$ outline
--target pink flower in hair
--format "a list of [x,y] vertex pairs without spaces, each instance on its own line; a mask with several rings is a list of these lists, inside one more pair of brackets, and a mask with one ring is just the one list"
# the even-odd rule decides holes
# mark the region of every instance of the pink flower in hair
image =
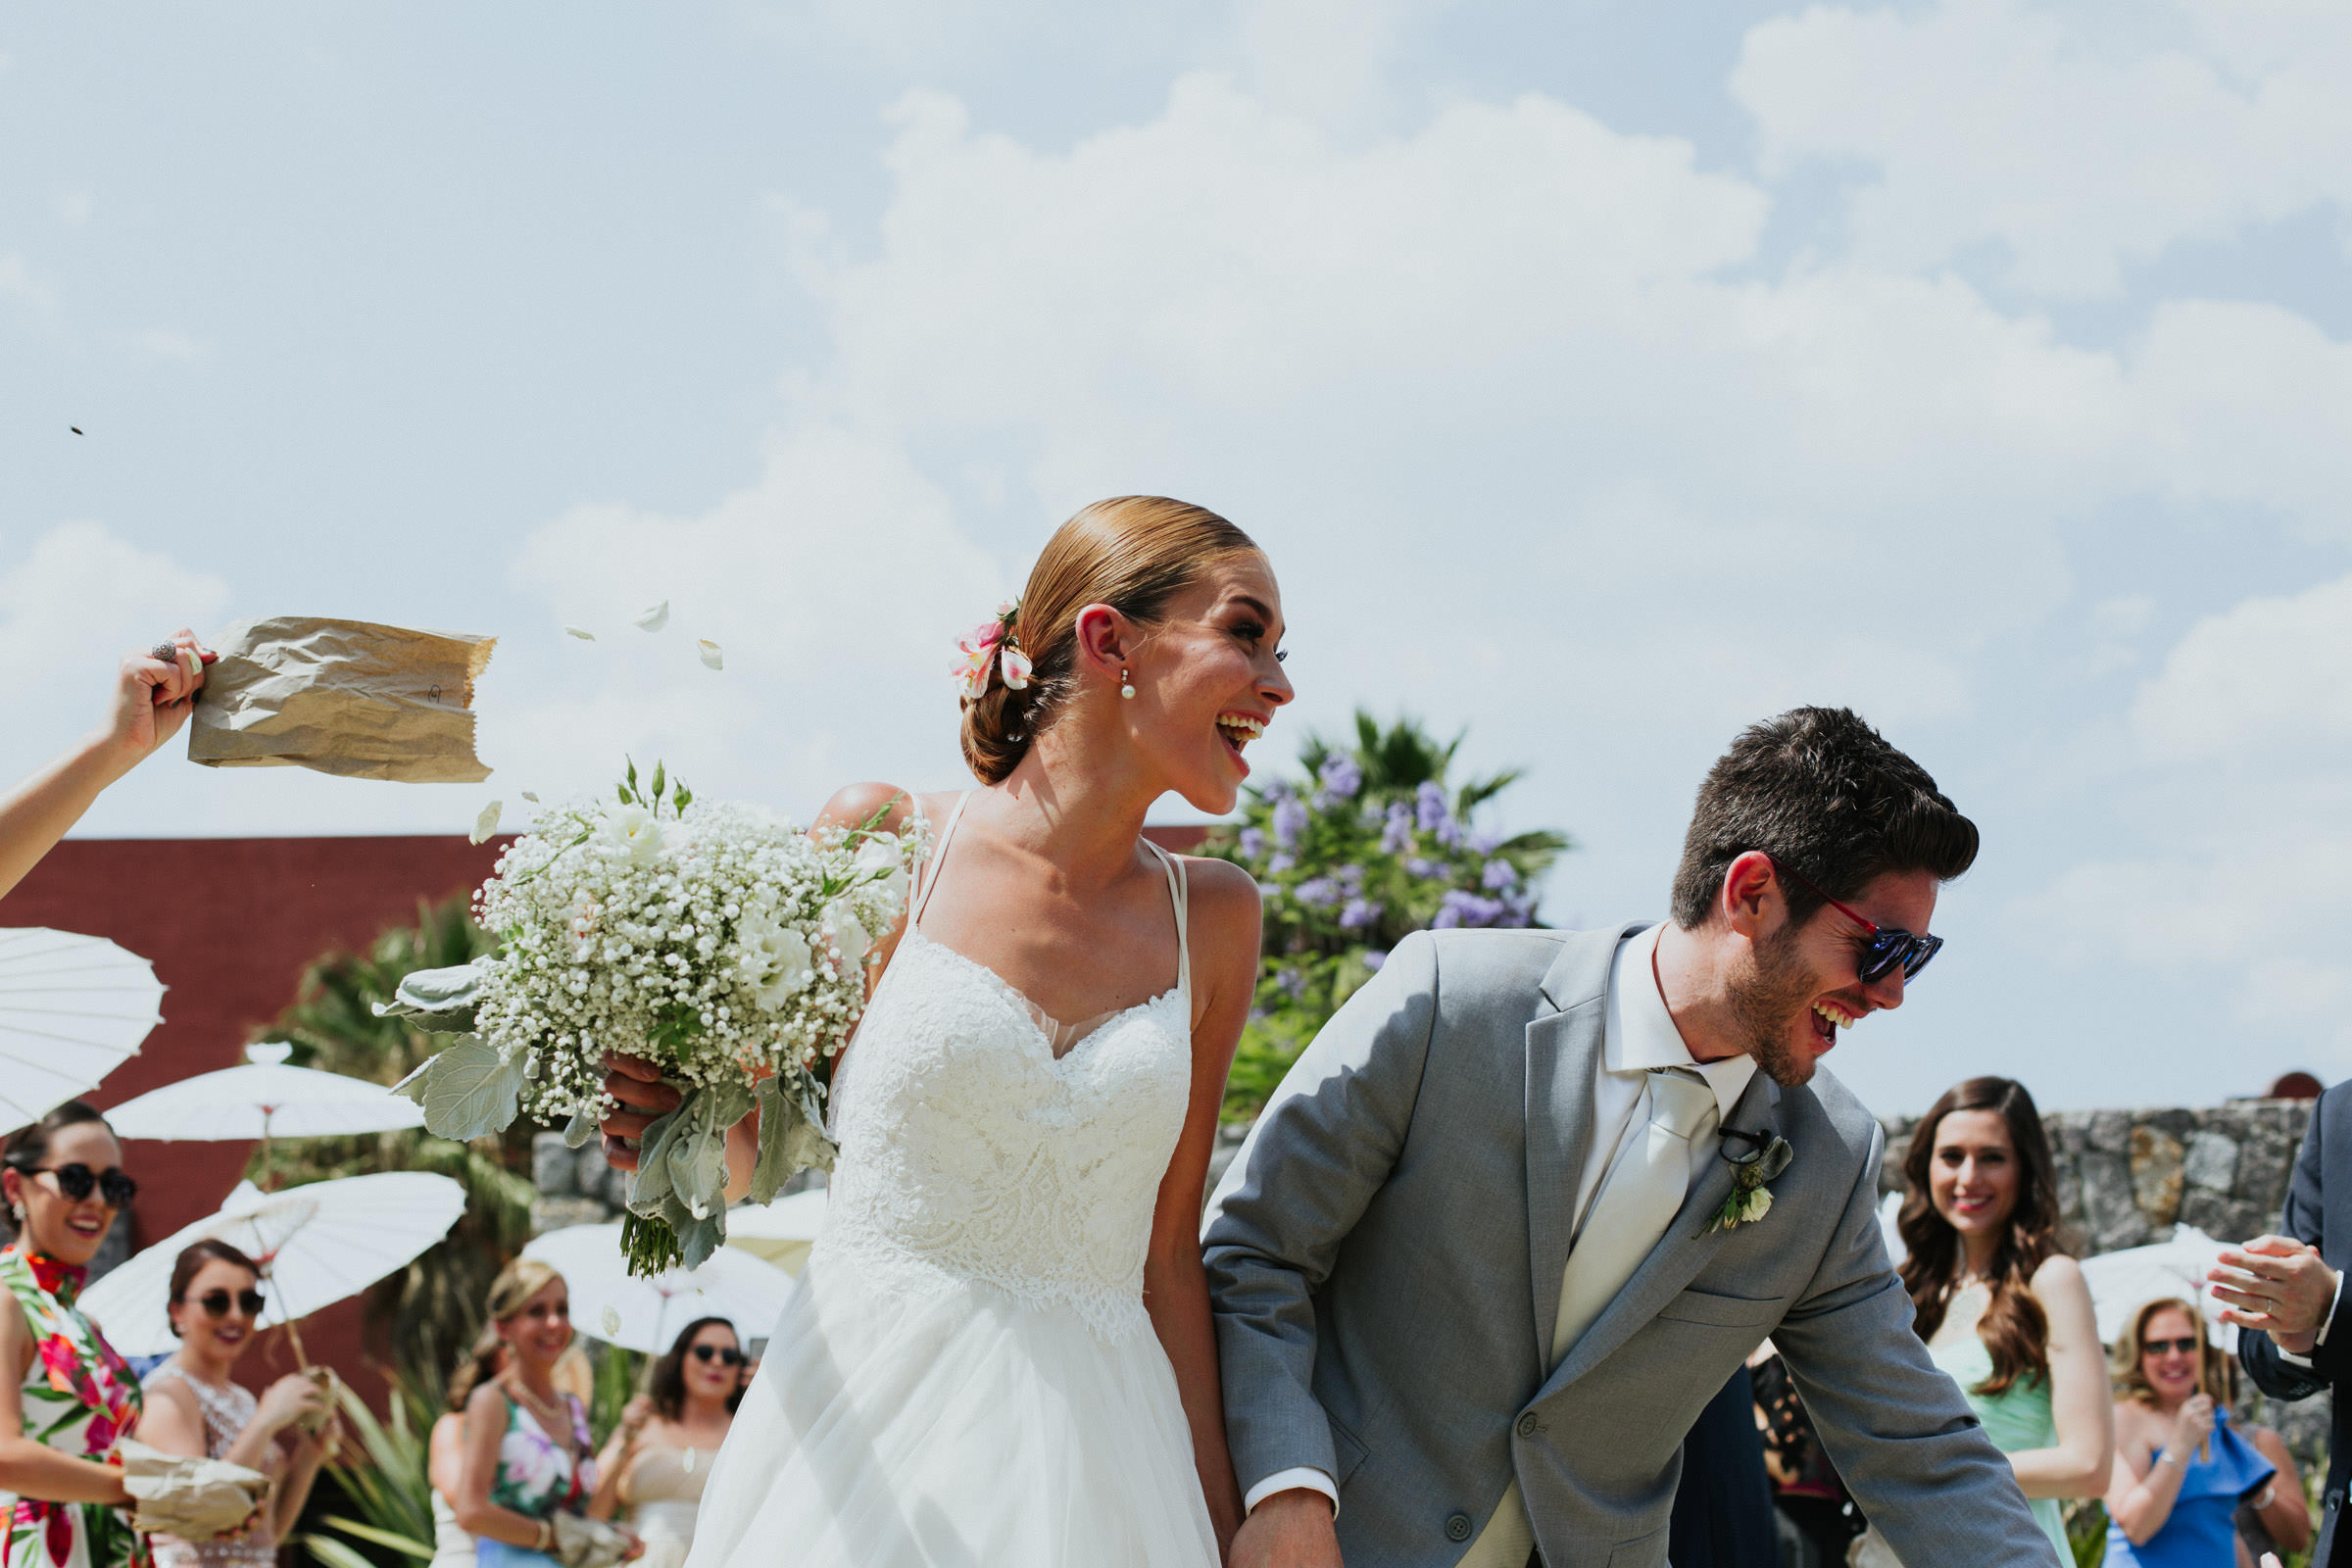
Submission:
[[1025,690],[1031,678],[1031,662],[1012,640],[1012,626],[1018,614],[1018,603],[1002,602],[994,618],[975,627],[956,643],[959,658],[950,670],[963,702],[976,701],[988,688],[992,663],[1010,690]]

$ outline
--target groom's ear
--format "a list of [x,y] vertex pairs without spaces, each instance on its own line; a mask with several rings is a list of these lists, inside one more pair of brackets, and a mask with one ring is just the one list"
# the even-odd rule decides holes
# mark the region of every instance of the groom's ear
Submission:
[[1740,854],[1726,868],[1716,912],[1726,920],[1729,929],[1751,942],[1761,937],[1770,925],[1773,908],[1785,908],[1776,869],[1769,856],[1757,850]]

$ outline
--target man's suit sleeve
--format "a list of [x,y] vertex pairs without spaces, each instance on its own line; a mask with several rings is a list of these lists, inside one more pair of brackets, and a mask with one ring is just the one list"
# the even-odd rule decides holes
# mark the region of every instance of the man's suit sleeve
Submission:
[[[2244,1330],[2239,1334],[2238,1356],[2246,1373],[2266,1395],[2291,1402],[2328,1390],[2352,1364],[2352,1325],[2345,1322],[2344,1294],[2340,1291],[2324,1344],[2315,1347],[2302,1364],[2286,1359],[2267,1331]],[[2324,1214],[2326,1149],[2324,1130],[2331,1100],[2343,1090],[2339,1085],[2315,1102],[2285,1200],[2279,1233],[2325,1250]]]
[[1876,1213],[1876,1182],[1884,1134],[1874,1135],[1845,1211],[1807,1290],[1773,1333],[1819,1436],[1848,1489],[1907,1568],[1979,1568],[2029,1564],[2054,1568],[2057,1554],[2027,1506],[2010,1465],[1985,1435],[1951,1378],[1934,1364],[1913,1328],[1915,1307],[1888,1263]]
[[1240,1152],[1206,1222],[1203,1246],[1218,1339],[1230,1450],[1243,1491],[1275,1472],[1300,1466],[1339,1473],[1328,1419],[1311,1389],[1317,1340],[1313,1294],[1330,1274],[1341,1246],[1393,1169],[1411,1122],[1436,1013],[1437,946],[1427,933],[1401,941],[1378,974],[1345,1004],[1294,1064]]

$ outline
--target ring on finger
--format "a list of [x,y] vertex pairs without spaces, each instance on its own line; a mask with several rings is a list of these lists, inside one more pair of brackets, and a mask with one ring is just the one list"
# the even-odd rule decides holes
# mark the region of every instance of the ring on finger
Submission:
[[171,663],[176,665],[178,662],[178,651],[175,641],[167,640],[159,643],[149,650],[149,657],[159,662]]

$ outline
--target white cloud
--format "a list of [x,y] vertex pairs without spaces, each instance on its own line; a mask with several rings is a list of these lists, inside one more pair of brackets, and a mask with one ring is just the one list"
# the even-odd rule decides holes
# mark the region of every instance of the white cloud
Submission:
[[[620,505],[581,507],[532,533],[514,562],[515,586],[544,609],[543,634],[523,639],[526,691],[514,691],[484,722],[484,748],[512,760],[518,783],[562,792],[599,785],[624,753],[666,757],[707,795],[737,793],[808,809],[858,770],[901,773],[914,787],[953,779],[956,708],[947,673],[956,630],[983,615],[1004,590],[999,564],[957,528],[945,496],[899,453],[831,425],[809,423],[777,439],[759,481],[696,516],[662,517]],[[649,603],[662,598],[673,608],[664,631],[647,634],[629,622]],[[726,669],[713,673],[697,656],[698,638],[726,647]],[[564,635],[564,622],[596,631],[593,645]]]
[[1731,81],[1734,96],[1757,118],[1764,169],[1777,173],[1813,159],[1865,165],[1880,177],[1856,195],[1852,218],[1859,257],[1896,270],[1934,269],[1981,241],[2006,246],[2010,283],[2054,297],[2115,294],[2125,263],[2152,258],[2180,240],[2224,240],[2315,207],[2352,200],[2352,97],[2341,89],[2352,65],[2352,33],[2341,7],[2241,0],[2131,6],[2043,6],[2024,0],[1938,0],[1921,9],[1816,7],[1752,27]]
[[62,750],[101,720],[122,654],[151,646],[182,625],[205,626],[226,603],[227,585],[213,573],[184,566],[168,556],[138,548],[94,521],[61,524],[42,533],[21,559],[0,561],[0,660],[13,695],[0,774],[13,781]]
[[19,255],[0,255],[0,300],[10,300],[43,315],[55,312],[57,300],[54,291]]
[[2352,575],[2294,594],[2253,598],[2194,625],[2169,655],[2160,673],[2140,690],[2130,712],[2132,730],[2153,758],[2166,761],[2237,760],[2257,767],[2275,765],[2284,757],[2318,751],[2329,760],[2340,759],[2352,736]]

